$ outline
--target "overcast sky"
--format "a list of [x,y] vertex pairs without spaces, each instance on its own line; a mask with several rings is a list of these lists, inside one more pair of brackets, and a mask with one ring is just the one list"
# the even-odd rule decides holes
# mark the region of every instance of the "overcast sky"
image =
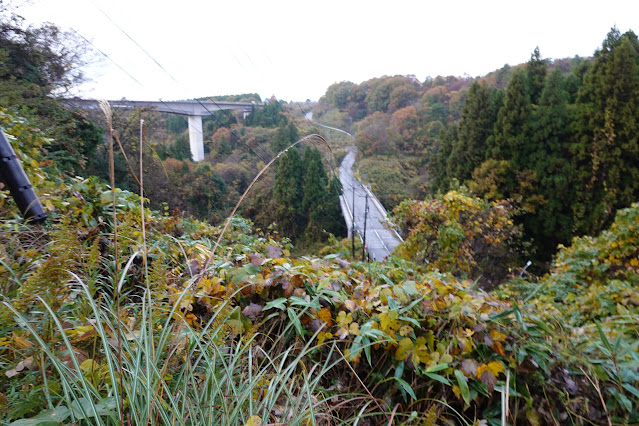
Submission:
[[600,46],[610,28],[616,25],[622,33],[630,29],[639,33],[639,0],[536,0],[382,1],[339,0],[306,1],[252,0],[33,0],[31,6],[24,6],[17,12],[33,23],[49,21],[66,30],[73,29],[110,57],[84,71],[92,81],[81,88],[81,96],[92,98],[147,100],[173,100],[207,96],[258,92],[263,98],[273,95],[285,101],[317,100],[331,83],[342,81],[362,82],[374,77],[412,74],[422,81],[428,76],[447,75],[483,75],[505,65],[526,62],[537,45],[544,58],[590,56]]

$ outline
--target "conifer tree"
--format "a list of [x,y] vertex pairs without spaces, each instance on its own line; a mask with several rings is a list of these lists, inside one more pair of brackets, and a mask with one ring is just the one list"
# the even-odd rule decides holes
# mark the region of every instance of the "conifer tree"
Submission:
[[538,104],[543,91],[548,67],[547,62],[541,58],[540,52],[537,46],[531,55],[531,59],[526,66],[526,72],[528,80],[530,100],[532,104]]
[[279,230],[285,235],[293,239],[299,236],[305,225],[303,217],[302,204],[303,174],[301,158],[297,149],[293,147],[279,158],[275,179],[275,183],[273,195],[276,202],[276,213],[278,220]]
[[271,143],[271,149],[275,155],[287,148],[290,144],[289,133],[287,128],[286,123],[282,122],[278,126],[276,134]]
[[532,109],[526,75],[522,72],[515,72],[506,92],[504,103],[499,112],[495,127],[495,132],[490,152],[490,157],[499,160],[511,161],[513,167],[519,169],[526,165],[528,151],[527,144],[530,137],[530,121]]
[[453,161],[451,154],[453,147],[457,140],[458,136],[458,124],[451,124],[448,128],[441,131],[439,137],[439,146],[431,164],[431,173],[433,176],[433,186],[436,191],[445,192],[449,190],[454,177],[449,168],[449,162]]
[[622,35],[614,27],[608,35],[601,48],[595,54],[595,60],[585,76],[578,95],[579,119],[577,123],[578,144],[575,149],[574,166],[578,173],[578,200],[574,206],[577,229],[581,233],[597,233],[609,224],[617,209],[627,206],[639,197],[639,43],[635,34],[630,31]]
[[534,115],[532,141],[536,151],[530,157],[531,165],[534,169],[539,183],[536,191],[544,200],[535,213],[527,215],[524,219],[525,233],[532,239],[539,257],[548,261],[559,243],[568,244],[572,236],[573,225],[571,205],[574,199],[574,193],[571,182],[573,174],[571,168],[569,147],[572,136],[569,131],[568,93],[565,89],[563,73],[556,68],[547,79],[539,101],[539,106]]
[[472,171],[482,163],[485,157],[487,139],[492,133],[497,116],[498,109],[493,101],[493,94],[494,90],[475,82],[471,86],[462,111],[462,119],[459,125],[459,131],[457,139],[453,143],[449,167],[449,173],[461,182],[471,179]]
[[327,178],[322,161],[321,154],[317,149],[309,147],[305,150],[304,159],[305,168],[302,208],[304,213],[308,215],[308,224],[305,232],[310,240],[320,240],[325,223],[326,211],[326,207],[329,201],[327,186]]

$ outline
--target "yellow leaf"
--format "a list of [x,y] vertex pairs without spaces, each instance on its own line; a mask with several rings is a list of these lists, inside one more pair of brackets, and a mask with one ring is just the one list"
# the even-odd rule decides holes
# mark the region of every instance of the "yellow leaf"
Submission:
[[443,355],[442,355],[439,361],[439,362],[443,364],[444,363],[448,364],[452,363],[453,359],[453,357],[449,354],[445,354]]
[[251,416],[248,420],[244,425],[245,426],[261,426],[262,422],[262,421],[261,417],[257,416]]
[[490,337],[495,341],[505,341],[506,337],[507,337],[506,334],[502,333],[495,329],[491,329],[490,332]]
[[404,338],[399,342],[398,347],[395,353],[395,359],[399,361],[404,360],[409,353],[413,350],[413,343],[411,339],[409,338]]
[[326,332],[320,332],[317,337],[318,345],[322,345],[325,340],[333,337],[332,333]]
[[461,389],[457,385],[453,385],[453,387],[452,389],[454,394],[458,399],[462,399],[461,393]]
[[503,364],[499,361],[492,361],[494,362],[490,362],[487,366],[487,369],[496,377],[500,374],[498,373],[503,373],[505,369]]
[[349,329],[349,333],[352,335],[360,335],[359,326],[360,325],[356,322],[354,322],[350,324]]
[[333,324],[330,310],[328,308],[324,307],[319,310],[317,314],[318,319],[326,323],[327,326],[332,326]]
[[404,336],[408,336],[412,331],[413,333],[413,328],[407,325],[403,325],[400,329],[400,335],[404,337]]
[[33,344],[27,339],[18,335],[14,334],[12,335],[14,346],[17,348],[27,348],[33,346]]

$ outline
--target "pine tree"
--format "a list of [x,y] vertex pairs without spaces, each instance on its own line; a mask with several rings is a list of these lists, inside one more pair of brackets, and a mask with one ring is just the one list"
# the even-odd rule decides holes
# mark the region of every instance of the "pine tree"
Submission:
[[486,154],[486,141],[492,133],[497,116],[498,109],[493,101],[494,90],[475,82],[471,86],[462,111],[462,119],[459,125],[458,137],[453,143],[450,159],[449,171],[459,182],[463,182],[471,178],[473,170],[483,162]]
[[579,144],[575,147],[574,166],[578,172],[578,200],[573,207],[579,233],[597,233],[610,223],[617,209],[627,206],[639,197],[639,43],[635,34],[630,31],[622,35],[613,27],[600,49],[596,52],[594,62],[586,74],[578,95],[579,119],[576,124]]
[[299,132],[297,127],[293,121],[288,122],[287,131],[287,136],[289,143],[289,145],[296,142],[300,139]]
[[531,59],[526,66],[526,72],[528,79],[528,81],[530,100],[532,104],[538,104],[541,97],[545,82],[548,66],[546,61],[541,59],[539,48],[537,46],[531,55]]
[[304,163],[306,167],[304,177],[304,187],[302,203],[302,209],[307,214],[308,222],[305,233],[309,240],[319,240],[322,236],[322,231],[326,223],[326,208],[329,202],[329,196],[327,188],[327,178],[322,161],[321,153],[316,149],[310,147],[306,149],[304,156]]
[[276,134],[271,143],[271,149],[274,154],[277,154],[287,148],[290,144],[289,134],[285,123],[281,122],[278,127]]
[[569,131],[568,93],[565,89],[563,73],[556,68],[547,79],[539,101],[539,106],[534,115],[532,140],[536,150],[531,157],[531,165],[535,170],[539,184],[536,191],[544,200],[535,213],[527,215],[524,219],[524,227],[527,235],[533,240],[538,257],[546,261],[553,255],[559,243],[568,244],[572,236],[573,222],[571,205],[575,197],[572,184],[573,174],[571,168],[569,147],[572,136]]
[[451,157],[453,146],[456,142],[458,137],[458,124],[451,124],[448,128],[441,131],[437,141],[439,141],[437,151],[433,158],[430,167],[430,171],[433,177],[432,186],[435,191],[446,192],[450,189],[451,183],[454,177],[449,168],[449,161],[455,161]]
[[299,236],[305,225],[303,218],[302,203],[302,194],[303,174],[301,158],[297,149],[293,147],[279,158],[276,173],[274,190],[273,195],[277,206],[276,211],[276,215],[278,219],[279,229],[283,234],[293,239]]
[[515,168],[519,169],[526,165],[528,150],[527,144],[530,138],[530,122],[532,109],[526,75],[522,72],[517,72],[513,76],[506,93],[504,103],[499,112],[495,127],[494,137],[490,151],[490,157],[499,160],[506,160],[511,162]]

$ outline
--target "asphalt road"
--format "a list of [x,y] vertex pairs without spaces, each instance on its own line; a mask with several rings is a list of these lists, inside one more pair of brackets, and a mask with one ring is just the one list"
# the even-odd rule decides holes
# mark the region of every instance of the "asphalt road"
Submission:
[[[356,232],[363,238],[364,228],[364,219],[366,215],[366,244],[371,260],[382,260],[390,254],[400,242],[398,235],[384,226],[387,222],[386,213],[376,197],[361,184],[355,177],[352,168],[357,153],[354,146],[345,157],[342,162],[339,169],[339,175],[343,188],[343,194],[352,216],[354,212],[354,220]],[[368,215],[364,214],[368,203]]]

